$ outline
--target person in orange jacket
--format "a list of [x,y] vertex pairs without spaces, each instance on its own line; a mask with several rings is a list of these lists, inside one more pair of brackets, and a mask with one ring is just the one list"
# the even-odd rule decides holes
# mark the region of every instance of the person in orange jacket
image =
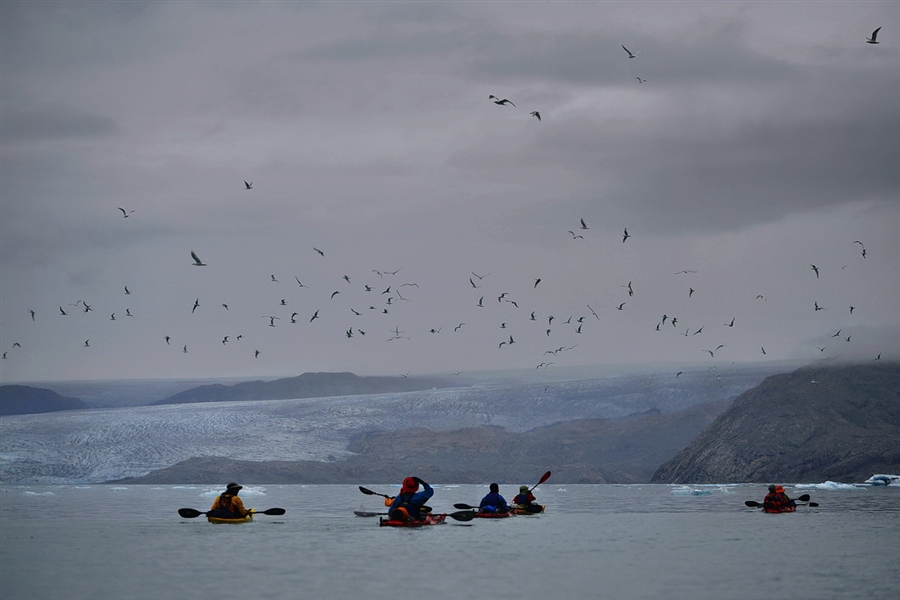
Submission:
[[238,493],[243,487],[235,482],[227,483],[226,489],[221,495],[217,496],[207,516],[221,518],[242,518],[253,512],[244,507],[242,500],[238,497]]
[[781,511],[796,506],[795,501],[789,498],[785,492],[783,486],[779,485],[770,485],[768,489],[769,493],[765,496],[763,505],[766,510],[777,511]]

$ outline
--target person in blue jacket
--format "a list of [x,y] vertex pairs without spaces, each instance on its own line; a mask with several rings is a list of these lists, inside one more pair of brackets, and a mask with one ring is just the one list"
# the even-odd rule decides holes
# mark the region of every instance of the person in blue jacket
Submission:
[[491,483],[489,487],[490,490],[488,494],[483,497],[480,503],[480,508],[483,512],[496,513],[504,513],[509,512],[510,508],[507,502],[503,496],[499,494],[499,487],[497,483]]
[[[434,494],[434,490],[428,483],[417,477],[406,477],[402,483],[400,492],[392,502],[388,511],[389,519],[404,521],[410,520],[417,521],[424,520],[429,511],[425,504]],[[423,487],[423,491],[418,491],[419,485]]]

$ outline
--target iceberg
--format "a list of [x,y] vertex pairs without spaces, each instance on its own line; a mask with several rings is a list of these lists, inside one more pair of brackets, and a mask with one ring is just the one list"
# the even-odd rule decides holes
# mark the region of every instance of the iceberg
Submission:
[[793,488],[800,489],[836,490],[849,490],[856,489],[858,486],[854,484],[849,484],[831,481],[824,481],[826,482],[815,484],[795,484]]
[[875,474],[864,482],[866,484],[875,486],[882,485],[886,486],[887,485],[900,483],[900,475],[879,474]]
[[687,486],[676,488],[671,491],[672,496],[708,496],[713,494],[713,490],[692,488]]

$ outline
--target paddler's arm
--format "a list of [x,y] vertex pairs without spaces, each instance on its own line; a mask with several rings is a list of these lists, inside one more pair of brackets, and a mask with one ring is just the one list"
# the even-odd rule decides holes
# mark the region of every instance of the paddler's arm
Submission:
[[235,510],[234,512],[238,514],[242,517],[246,516],[250,511],[245,508],[242,501],[238,496],[234,496],[232,505]]

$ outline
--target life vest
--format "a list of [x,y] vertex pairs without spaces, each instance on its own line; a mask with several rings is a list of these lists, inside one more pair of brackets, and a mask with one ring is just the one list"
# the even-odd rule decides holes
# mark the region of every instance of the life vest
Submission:
[[[395,507],[391,512],[390,518],[393,520],[413,520],[418,521],[424,519],[424,515],[422,510],[422,506],[411,502],[415,494],[408,492],[401,492],[397,497],[398,502]],[[394,513],[399,513],[395,518]]]
[[233,509],[233,502],[235,495],[223,494],[218,496],[213,505],[211,512],[215,512],[212,516],[217,516],[226,518],[231,517],[237,518],[241,516],[237,511]]
[[516,495],[513,500],[513,504],[522,505],[527,505],[532,503],[536,499],[529,491],[528,493],[520,494]]

